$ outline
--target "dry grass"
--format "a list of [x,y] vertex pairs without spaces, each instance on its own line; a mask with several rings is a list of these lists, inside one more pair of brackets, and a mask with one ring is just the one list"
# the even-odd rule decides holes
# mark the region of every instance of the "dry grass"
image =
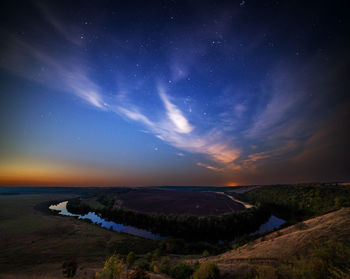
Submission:
[[56,195],[18,195],[14,196],[0,196],[0,278],[62,278],[62,263],[74,257],[78,263],[78,278],[91,278],[95,271],[101,268],[106,257],[114,252],[119,253],[124,253],[131,249],[137,249],[150,247],[152,251],[156,245],[153,241],[109,231],[73,218],[46,214],[34,209],[35,205],[41,202],[52,200],[66,199],[70,196]]
[[350,238],[350,208],[342,208],[340,210],[318,217],[305,221],[303,226],[297,224],[266,235],[264,238],[260,238],[235,250],[223,254],[216,257],[211,257],[210,260],[214,260],[222,263],[236,260],[237,259],[256,259],[279,260],[289,258],[310,247],[315,242],[323,241],[327,242],[349,240]]
[[277,266],[281,263],[293,258],[295,256],[304,252],[313,246],[315,242],[322,243],[333,243],[339,241],[348,241],[350,238],[350,208],[343,208],[337,211],[318,217],[306,221],[301,224],[297,224],[274,232],[236,249],[217,256],[210,257],[199,261],[208,261],[217,262],[220,268],[226,277],[239,278],[245,274],[250,274],[255,268],[263,266]]

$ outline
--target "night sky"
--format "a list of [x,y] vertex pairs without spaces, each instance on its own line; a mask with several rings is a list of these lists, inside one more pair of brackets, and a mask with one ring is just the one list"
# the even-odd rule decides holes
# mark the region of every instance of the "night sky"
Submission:
[[0,185],[145,186],[160,185],[236,185],[350,180],[350,50],[348,9],[338,1],[163,1],[1,1],[0,8]]

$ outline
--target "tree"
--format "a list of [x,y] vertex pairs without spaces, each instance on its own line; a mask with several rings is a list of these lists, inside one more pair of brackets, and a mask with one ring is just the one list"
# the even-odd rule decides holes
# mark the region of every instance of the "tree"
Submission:
[[128,275],[129,267],[130,269],[133,265],[136,259],[135,253],[132,250],[127,256],[126,260],[127,268],[127,277],[128,279]]
[[130,252],[129,252],[128,256],[127,254],[126,262],[129,268],[132,267],[136,259],[135,253],[132,251]]
[[118,258],[120,257],[116,255],[113,255],[107,259],[104,265],[103,271],[101,273],[97,273],[96,276],[97,278],[112,279],[120,279],[121,277],[122,272],[125,266],[125,265],[122,259]]
[[209,254],[208,250],[204,250],[202,254],[202,257],[206,258],[210,256],[210,252]]
[[216,279],[220,278],[220,272],[218,267],[217,264],[208,262],[206,262],[201,264],[198,270],[196,270],[192,277],[192,279]]

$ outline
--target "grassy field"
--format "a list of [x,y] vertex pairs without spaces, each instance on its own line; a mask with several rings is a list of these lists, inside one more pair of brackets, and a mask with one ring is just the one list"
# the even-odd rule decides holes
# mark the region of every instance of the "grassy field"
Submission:
[[124,234],[109,231],[74,218],[52,215],[42,210],[40,211],[33,208],[38,204],[52,200],[63,200],[73,196],[56,194],[52,195],[24,195],[0,196],[0,278],[21,278],[21,274],[26,274],[26,278],[36,278],[40,276],[44,278],[62,278],[62,271],[61,266],[64,261],[73,258],[77,260],[79,267],[77,275],[81,278],[91,278],[97,269],[101,268],[106,257],[114,253],[125,254],[132,250],[139,254],[143,254],[156,248],[156,242]]
[[117,205],[124,208],[141,212],[150,213],[179,214],[191,214],[199,216],[212,215],[219,215],[228,212],[243,210],[246,208],[241,204],[224,195],[213,192],[205,191],[193,191],[158,189],[139,189],[120,194],[117,195]]

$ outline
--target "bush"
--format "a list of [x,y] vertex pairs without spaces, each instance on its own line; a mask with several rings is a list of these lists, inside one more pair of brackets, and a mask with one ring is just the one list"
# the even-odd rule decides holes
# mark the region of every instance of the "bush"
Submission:
[[145,261],[143,261],[138,264],[138,268],[141,269],[149,271],[150,270],[150,266],[149,262]]
[[121,278],[121,274],[125,266],[125,265],[122,259],[118,258],[120,257],[116,255],[113,255],[107,259],[104,265],[103,271],[100,273],[96,273],[96,277],[99,278],[117,279]]
[[148,252],[145,257],[146,261],[151,262],[152,260],[152,253]]
[[194,271],[198,270],[200,266],[200,264],[198,260],[194,263],[193,269],[194,267]]
[[71,278],[75,276],[78,265],[76,261],[77,260],[71,259],[63,263],[62,267],[63,269],[63,273],[64,277]]
[[254,278],[255,279],[278,279],[278,276],[274,267],[268,266],[258,266],[257,270],[256,271],[257,274],[256,275]]
[[166,260],[163,260],[159,268],[159,271],[162,273],[169,275],[170,273],[171,268],[169,259],[164,259]]
[[334,244],[319,244],[314,247],[308,257],[302,257],[296,260],[293,264],[296,266],[296,270],[295,274],[297,278],[312,278],[316,279],[331,278],[350,278],[350,264],[349,260],[350,256],[350,245],[342,243],[336,243]]
[[155,273],[159,273],[159,267],[158,266],[154,264],[153,267],[153,272]]
[[129,268],[130,267],[134,264],[134,263],[136,259],[135,253],[132,251],[130,252],[129,252],[128,256],[127,254],[126,262]]
[[220,272],[218,267],[217,264],[208,262],[204,262],[206,263],[202,263],[197,271],[193,274],[192,279],[216,279],[220,278]]
[[157,260],[161,255],[161,249],[157,248],[158,249],[155,249],[152,255],[152,259],[155,260]]
[[186,242],[182,239],[167,238],[164,242],[165,250],[169,253],[176,253],[174,254],[184,253],[186,249]]
[[193,273],[193,268],[187,263],[185,262],[181,262],[171,268],[170,272],[170,276],[176,279],[185,279],[190,277]]
[[136,270],[131,271],[129,275],[128,274],[128,279],[150,279],[149,275],[142,269],[137,268]]
[[209,254],[208,250],[204,250],[202,254],[202,257],[206,258],[210,256],[210,252]]

